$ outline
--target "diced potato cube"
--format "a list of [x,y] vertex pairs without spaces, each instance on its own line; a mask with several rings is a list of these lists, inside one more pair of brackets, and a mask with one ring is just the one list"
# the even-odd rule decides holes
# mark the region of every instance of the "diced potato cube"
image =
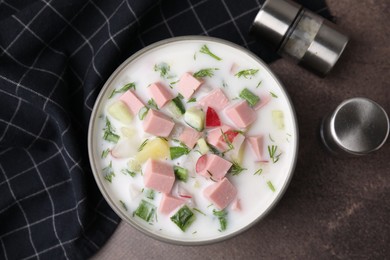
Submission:
[[140,164],[146,162],[149,158],[154,159],[165,159],[169,157],[169,145],[167,141],[161,138],[154,138],[156,139],[148,140],[146,143],[138,153],[135,158]]
[[272,113],[272,120],[274,124],[278,129],[283,130],[285,126],[284,123],[284,116],[283,111],[277,110],[273,110]]

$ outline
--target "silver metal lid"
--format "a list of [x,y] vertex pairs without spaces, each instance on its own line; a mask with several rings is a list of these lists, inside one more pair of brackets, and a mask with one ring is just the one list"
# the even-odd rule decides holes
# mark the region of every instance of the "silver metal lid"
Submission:
[[299,13],[302,8],[303,7],[292,1],[276,0],[266,0],[262,7],[255,18],[251,28],[251,34],[252,34],[261,39],[264,39],[270,43],[278,49],[289,29]]
[[321,128],[321,137],[323,142],[328,149],[335,154],[355,156],[360,155],[364,155],[379,149],[387,140],[389,133],[389,119],[383,108],[375,102],[366,98],[354,98],[343,101],[329,116],[324,118]]

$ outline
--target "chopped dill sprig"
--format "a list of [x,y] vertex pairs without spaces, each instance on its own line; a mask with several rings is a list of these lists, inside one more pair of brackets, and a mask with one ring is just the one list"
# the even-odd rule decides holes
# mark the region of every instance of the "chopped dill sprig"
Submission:
[[194,211],[196,211],[201,214],[205,216],[206,216],[206,214],[197,208],[193,208]]
[[244,168],[235,161],[232,161],[232,165],[229,171],[233,176],[238,175],[243,171],[247,170],[247,168]]
[[267,184],[270,189],[274,192],[277,190],[275,188],[271,181],[267,181]]
[[205,68],[207,69],[202,69],[194,73],[193,76],[196,78],[210,77],[214,76],[214,71],[216,70],[220,70],[217,68]]
[[187,103],[196,102],[197,100],[197,99],[193,97],[191,98],[187,101]]
[[120,137],[118,136],[120,135],[115,134],[115,130],[111,125],[111,124],[110,120],[106,117],[106,124],[104,129],[103,139],[110,142],[117,143]]
[[260,168],[253,174],[256,175],[261,175],[263,171],[263,170],[264,169]]
[[274,93],[270,91],[271,96],[275,98],[278,98],[278,96]]
[[250,78],[248,79],[252,78],[252,76],[256,75],[259,70],[260,69],[248,69],[246,70],[242,70],[235,74],[238,78],[243,77],[247,79]]
[[213,58],[219,61],[223,60],[222,59],[210,51],[207,45],[203,45],[200,50],[200,54],[201,53],[208,55]]
[[158,110],[159,109],[154,99],[152,98],[148,100],[147,104],[152,108],[156,110]]
[[111,183],[112,182],[112,178],[116,175],[115,174],[112,168],[112,161],[110,161],[109,165],[102,170],[105,175],[104,174],[104,179]]
[[108,147],[107,149],[102,151],[101,158],[106,158],[108,155],[110,151],[110,150]]
[[170,67],[167,63],[163,62],[162,62],[158,64],[155,64],[154,67],[154,71],[158,72],[160,73],[160,77],[164,78],[168,78],[169,76]]
[[132,89],[136,90],[136,86],[134,82],[130,82],[132,83],[129,83],[123,86],[122,88],[118,89],[114,89],[111,93],[109,97],[108,97],[109,99],[113,97],[115,94],[120,93],[126,92],[127,90]]
[[257,88],[261,86],[263,81],[264,80],[260,80],[256,87]]
[[270,158],[271,158],[273,163],[276,163],[279,159],[281,155],[281,153],[277,154],[277,152],[278,146],[274,145],[270,145],[272,146],[268,146],[268,150]]

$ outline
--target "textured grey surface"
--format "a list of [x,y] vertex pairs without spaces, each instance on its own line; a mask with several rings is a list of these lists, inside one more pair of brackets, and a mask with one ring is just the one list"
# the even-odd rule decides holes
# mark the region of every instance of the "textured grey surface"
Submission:
[[323,149],[319,137],[319,126],[322,117],[333,109],[343,100],[351,97],[362,96],[375,100],[390,114],[390,26],[388,20],[390,13],[390,0],[364,1],[346,0],[342,1],[328,0],[330,8],[338,23],[351,36],[351,41],[342,58],[332,73],[326,79],[321,79],[284,60],[276,61],[271,67],[286,85],[296,108],[300,130],[300,149],[298,163],[291,185],[277,207],[260,223],[241,235],[222,243],[198,247],[187,247],[170,245],[151,239],[123,223],[101,251],[93,259],[241,259],[268,258],[309,259],[349,258],[353,259],[364,258],[383,259],[390,256],[390,159],[390,147],[389,142],[380,150],[366,157],[344,159],[332,157]]

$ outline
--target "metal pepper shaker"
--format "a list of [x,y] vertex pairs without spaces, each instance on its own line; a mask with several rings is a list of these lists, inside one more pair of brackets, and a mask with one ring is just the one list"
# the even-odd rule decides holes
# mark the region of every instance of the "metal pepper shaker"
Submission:
[[389,134],[389,119],[384,109],[378,104],[370,99],[358,97],[345,100],[330,114],[323,119],[320,132],[322,141],[325,145],[332,153],[340,155],[355,156],[364,155],[377,150],[386,142]]
[[274,46],[276,50],[281,56],[289,58],[303,67],[320,76],[324,76],[331,70],[338,60],[345,48],[348,42],[348,37],[338,29],[335,25],[316,14],[304,8],[300,5],[290,0],[266,0],[256,17],[251,28],[250,33],[260,40],[265,40]]

